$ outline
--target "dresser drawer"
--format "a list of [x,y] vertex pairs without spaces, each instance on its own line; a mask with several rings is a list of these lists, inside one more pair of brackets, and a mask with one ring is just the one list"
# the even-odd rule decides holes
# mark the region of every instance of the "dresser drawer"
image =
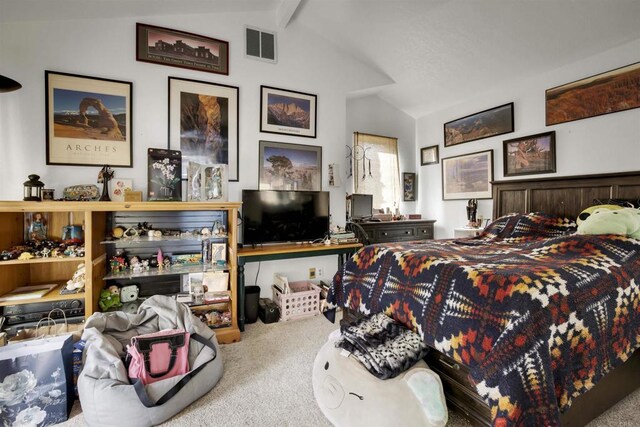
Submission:
[[430,225],[426,226],[421,226],[417,227],[416,238],[421,240],[424,239],[426,240],[434,238],[434,234],[433,225]]
[[400,221],[391,221],[369,222],[359,223],[368,235],[370,243],[379,243],[398,242],[433,239],[433,220],[404,220]]
[[381,242],[390,242],[408,240],[416,240],[416,229],[413,227],[394,227],[392,228],[382,228],[375,230],[375,237],[376,241]]
[[430,350],[425,358],[425,361],[431,369],[442,372],[462,385],[475,392],[475,387],[469,379],[469,372],[468,368],[436,350],[430,348]]

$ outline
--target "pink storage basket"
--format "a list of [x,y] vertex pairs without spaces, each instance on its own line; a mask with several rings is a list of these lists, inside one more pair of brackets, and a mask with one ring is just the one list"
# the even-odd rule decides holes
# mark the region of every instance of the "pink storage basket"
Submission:
[[309,317],[314,316],[320,313],[320,288],[312,283],[307,281],[300,281],[296,282],[290,282],[289,285],[291,292],[286,294],[281,293],[278,289],[272,286],[274,302],[280,307],[280,320],[284,321]]

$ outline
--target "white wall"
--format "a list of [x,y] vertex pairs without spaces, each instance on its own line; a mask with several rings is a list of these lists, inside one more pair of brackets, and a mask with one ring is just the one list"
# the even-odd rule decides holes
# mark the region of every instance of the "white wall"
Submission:
[[[555,174],[534,175],[530,177],[564,176],[640,170],[640,109],[631,110],[545,127],[545,90],[550,88],[633,63],[639,61],[640,39],[630,43],[536,77],[504,85],[501,89],[471,97],[463,104],[419,118],[416,122],[417,148],[439,144],[440,158],[493,149],[494,165],[494,180],[504,179],[502,141],[508,139],[552,130],[556,131],[557,170]],[[445,148],[443,146],[443,123],[513,101],[514,105],[515,132]],[[442,201],[441,164],[421,166],[419,172],[420,210],[424,217],[436,219],[435,238],[453,237],[453,229],[465,225],[467,221],[465,207],[468,200],[452,201]],[[480,200],[478,211],[485,218],[490,218],[492,213],[492,200]],[[529,176],[515,177],[523,180]]]
[[[0,95],[0,200],[18,200],[22,198],[22,185],[29,173],[38,173],[47,188],[54,188],[56,196],[60,198],[64,187],[75,184],[95,184],[100,167],[45,166],[45,116],[44,71],[49,70],[133,82],[133,168],[115,168],[116,177],[133,179],[134,187],[146,194],[146,152],[149,147],[168,147],[167,97],[168,75],[240,87],[240,146],[239,151],[240,181],[229,184],[230,201],[239,201],[242,189],[258,188],[258,140],[271,140],[323,146],[323,189],[331,191],[331,209],[334,217],[344,217],[345,201],[343,188],[328,188],[327,164],[343,162],[346,107],[346,92],[383,84],[387,78],[339,52],[322,39],[292,24],[278,32],[278,64],[272,64],[244,58],[244,25],[276,30],[274,12],[255,12],[177,16],[155,16],[132,18],[10,22],[0,22],[0,73],[18,80],[24,86],[21,90]],[[230,76],[225,76],[135,61],[135,26],[137,22],[173,28],[230,41]],[[260,84],[318,94],[318,123],[316,139],[259,133],[259,116]],[[267,284],[262,293],[270,296],[268,288],[273,272],[282,272],[294,279],[305,278],[308,266],[323,267],[327,279],[336,271],[336,256],[285,262],[270,262],[264,264],[257,283]],[[257,265],[249,264],[247,268],[247,284],[254,284],[250,278],[257,272]],[[92,8],[93,2],[82,7]]]

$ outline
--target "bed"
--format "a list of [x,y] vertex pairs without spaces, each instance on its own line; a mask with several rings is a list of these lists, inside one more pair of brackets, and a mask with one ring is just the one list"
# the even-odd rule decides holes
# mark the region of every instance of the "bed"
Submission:
[[[475,425],[584,425],[640,385],[640,289],[635,279],[640,277],[640,241],[620,236],[582,236],[574,234],[574,226],[563,217],[573,217],[596,200],[637,199],[640,194],[640,172],[547,179],[494,182],[494,218],[499,218],[478,238],[431,241],[424,243],[370,245],[360,250],[334,278],[328,297],[329,307],[340,306],[361,314],[383,311],[419,333],[432,350],[428,358],[429,365],[442,375],[449,404],[461,410]],[[547,212],[543,214],[504,214],[508,212]]]

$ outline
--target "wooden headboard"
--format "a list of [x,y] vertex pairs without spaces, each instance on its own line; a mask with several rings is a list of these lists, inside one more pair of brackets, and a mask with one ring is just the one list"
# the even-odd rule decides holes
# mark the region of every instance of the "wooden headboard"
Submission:
[[526,180],[493,181],[493,219],[508,213],[519,212],[544,212],[574,218],[584,209],[594,204],[595,199],[603,201],[610,199],[640,199],[640,172],[624,172],[624,173],[589,175],[532,179]]

